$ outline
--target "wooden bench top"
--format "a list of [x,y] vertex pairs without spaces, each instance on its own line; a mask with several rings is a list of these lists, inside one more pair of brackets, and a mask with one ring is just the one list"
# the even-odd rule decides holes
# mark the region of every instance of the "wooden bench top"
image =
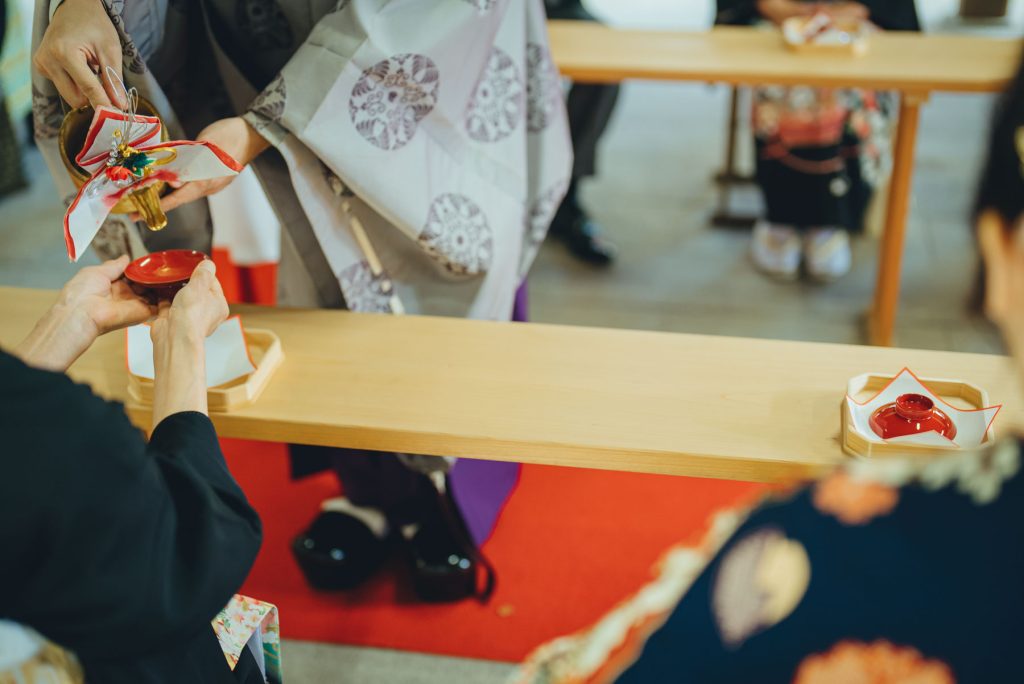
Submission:
[[[841,401],[849,378],[867,371],[897,372],[906,364],[924,376],[967,379],[987,389],[993,401],[1007,404],[995,425],[1004,435],[1010,423],[1024,425],[1024,404],[1010,360],[997,356],[529,324],[499,323],[424,317],[393,317],[320,310],[279,309],[237,306],[246,326],[268,328],[279,334],[287,357],[261,399],[252,407],[212,418],[222,436],[522,462],[757,481],[778,481],[817,473],[845,459],[837,442]],[[110,399],[127,402],[124,334],[104,336],[71,370],[71,375]],[[9,348],[23,337],[56,296],[52,291],[0,288],[0,345]],[[149,428],[149,411],[127,404],[129,415],[140,427]]]
[[986,92],[1003,91],[1019,67],[1020,41],[969,36],[939,35],[899,32],[880,33],[872,37],[869,52],[862,57],[805,55],[787,51],[778,32],[750,27],[720,27],[704,32],[674,32],[616,29],[589,22],[548,21],[552,57],[563,75],[580,82],[617,82],[627,79],[675,80],[721,82],[742,85],[768,84],[857,87],[898,90],[924,95],[933,91]]

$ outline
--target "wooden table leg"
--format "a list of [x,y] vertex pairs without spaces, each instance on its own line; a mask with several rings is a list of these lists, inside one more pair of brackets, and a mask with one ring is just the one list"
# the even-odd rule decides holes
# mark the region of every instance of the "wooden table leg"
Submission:
[[891,347],[898,304],[903,250],[910,200],[917,132],[919,123],[920,105],[927,101],[927,94],[906,93],[902,95],[894,148],[893,169],[885,225],[880,247],[877,280],[873,306],[869,319],[869,337],[871,344]]
[[735,169],[735,154],[737,139],[737,129],[739,121],[739,86],[732,86],[730,97],[730,111],[727,126],[727,137],[724,169],[715,175],[715,182],[727,186],[739,179]]
[[735,186],[756,183],[754,176],[739,174],[735,163],[738,133],[740,96],[739,86],[733,86],[730,101],[730,112],[728,121],[725,168],[715,176],[714,180],[719,187],[718,191],[719,195],[718,208],[711,218],[712,226],[722,228],[752,229],[758,218],[758,215],[744,215],[736,214],[731,211],[731,203],[732,191]]

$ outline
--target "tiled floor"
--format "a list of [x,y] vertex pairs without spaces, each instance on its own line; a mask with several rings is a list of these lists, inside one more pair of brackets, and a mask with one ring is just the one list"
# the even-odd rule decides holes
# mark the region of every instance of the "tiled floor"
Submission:
[[[708,229],[707,219],[717,199],[711,175],[721,165],[727,92],[725,88],[691,84],[629,83],[602,148],[599,176],[584,185],[584,201],[621,249],[619,264],[607,271],[594,271],[571,260],[556,244],[545,247],[531,276],[533,318],[538,321],[688,332],[858,343],[863,341],[862,316],[873,292],[876,243],[867,237],[856,244],[856,269],[848,278],[829,286],[775,284],[754,273],[747,259],[747,234]],[[924,107],[897,335],[902,346],[987,352],[999,351],[999,339],[988,324],[968,314],[963,305],[977,262],[967,219],[992,99],[985,96],[940,95]],[[60,224],[61,209],[39,156],[30,152],[25,163],[34,180],[30,190],[0,202],[0,284],[57,288],[74,270],[64,256]],[[354,684],[386,681],[419,683],[502,681],[510,669],[504,665],[391,652],[287,642],[284,653],[289,683],[345,681]],[[709,19],[704,3],[668,3],[663,0],[638,0],[634,3],[594,0],[594,10],[619,24],[697,28]],[[920,4],[931,27],[949,27],[956,0],[926,0]],[[757,206],[756,193],[736,198],[742,205]],[[1012,11],[1018,19],[1024,11],[1024,2],[1015,0]],[[1007,32],[1005,24],[981,30]]]

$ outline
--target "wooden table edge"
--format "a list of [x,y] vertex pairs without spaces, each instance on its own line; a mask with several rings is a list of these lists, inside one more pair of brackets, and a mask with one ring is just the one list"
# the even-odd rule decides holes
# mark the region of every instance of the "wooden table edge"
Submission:
[[[838,458],[833,462],[816,463],[747,457],[641,449],[522,440],[495,440],[486,436],[456,435],[386,428],[309,424],[249,418],[228,413],[211,413],[210,417],[219,437],[223,438],[334,447],[392,452],[538,465],[766,483],[787,482],[811,479],[842,464],[846,458]],[[125,409],[134,424],[147,433],[152,429],[150,407],[126,403]]]

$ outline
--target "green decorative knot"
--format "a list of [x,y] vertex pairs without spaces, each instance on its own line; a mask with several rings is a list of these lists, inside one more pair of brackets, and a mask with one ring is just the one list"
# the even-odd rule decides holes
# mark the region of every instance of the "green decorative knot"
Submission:
[[119,165],[123,166],[129,170],[134,176],[139,177],[145,175],[146,169],[153,164],[155,160],[144,153],[140,152],[133,152],[124,158]]

